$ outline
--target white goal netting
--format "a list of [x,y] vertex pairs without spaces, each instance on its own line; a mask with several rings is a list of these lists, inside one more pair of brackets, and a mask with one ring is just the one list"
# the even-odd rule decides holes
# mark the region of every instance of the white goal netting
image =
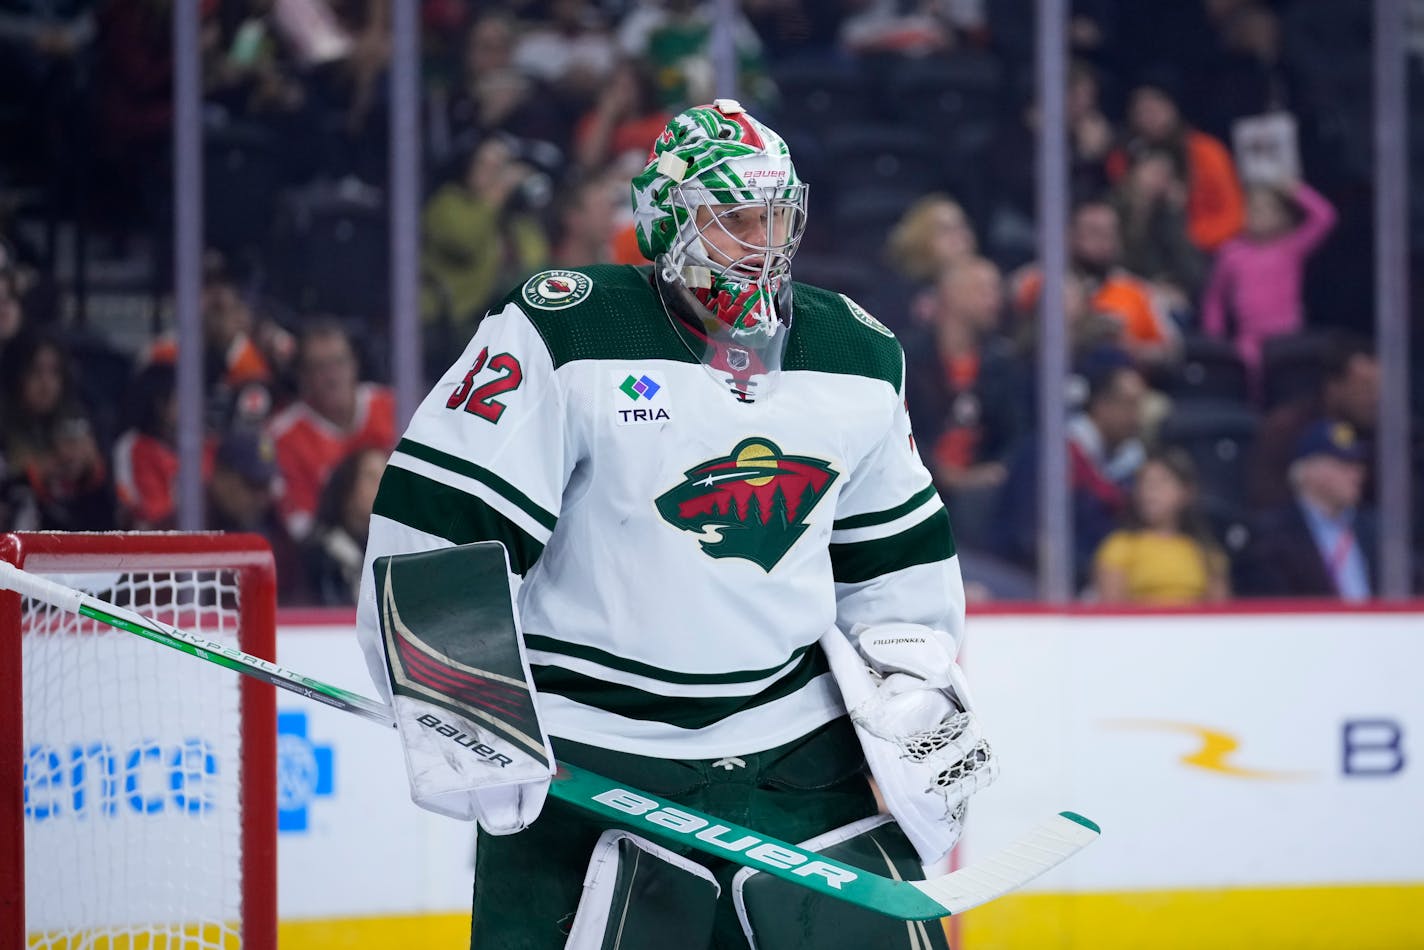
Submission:
[[[95,622],[26,598],[22,612],[25,916],[29,947],[45,950],[168,950],[241,947],[242,854],[240,677],[232,672]],[[237,646],[241,605],[237,571],[230,570],[47,575],[54,580],[208,638]]]

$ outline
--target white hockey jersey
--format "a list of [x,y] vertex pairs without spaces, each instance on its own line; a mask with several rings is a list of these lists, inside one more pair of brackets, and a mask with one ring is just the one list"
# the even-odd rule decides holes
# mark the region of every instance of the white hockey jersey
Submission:
[[817,639],[830,627],[909,620],[961,634],[964,597],[947,514],[915,449],[903,400],[903,353],[891,333],[846,297],[799,283],[794,287],[795,316],[776,390],[754,403],[739,403],[701,364],[658,299],[648,268],[604,266],[537,273],[483,322],[461,357],[424,401],[390,460],[375,504],[358,615],[360,638],[378,686],[386,685],[370,577],[374,557],[489,539],[505,543],[516,577],[517,606],[548,734],[625,752],[669,758],[716,758],[784,744],[845,712]]

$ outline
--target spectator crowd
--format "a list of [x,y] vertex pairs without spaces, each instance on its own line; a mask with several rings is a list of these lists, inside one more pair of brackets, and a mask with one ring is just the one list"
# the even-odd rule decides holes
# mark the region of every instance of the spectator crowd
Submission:
[[[919,449],[949,507],[971,596],[1032,599],[1038,552],[1035,356],[1045,320],[1062,320],[1072,363],[1068,426],[1075,580],[1086,600],[1187,605],[1243,596],[1371,597],[1379,591],[1373,440],[1379,414],[1379,368],[1369,340],[1369,137],[1348,132],[1359,106],[1348,83],[1369,73],[1367,41],[1341,52],[1339,37],[1358,36],[1369,6],[1328,0],[1076,0],[1070,21],[1068,273],[1062,300],[1045,300],[1037,242],[1034,164],[1039,118],[1032,87],[1033,4],[1025,0],[744,0],[729,30],[740,98],[784,135],[812,192],[810,225],[794,267],[797,278],[845,292],[895,330],[907,350],[906,395]],[[386,98],[390,0],[204,0],[202,18],[207,241],[202,290],[205,519],[212,529],[261,532],[274,543],[284,603],[352,603],[375,487],[399,433],[387,377]],[[162,529],[176,526],[176,344],[171,319],[170,0],[0,0],[0,137],[0,250],[0,529]],[[420,305],[429,380],[454,358],[489,306],[532,271],[549,266],[639,263],[627,183],[672,112],[713,97],[713,4],[691,0],[422,0],[421,146],[424,159]]]

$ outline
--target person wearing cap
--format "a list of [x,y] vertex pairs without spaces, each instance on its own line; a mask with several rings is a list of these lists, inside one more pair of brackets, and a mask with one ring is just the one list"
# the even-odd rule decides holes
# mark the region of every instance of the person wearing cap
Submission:
[[1311,596],[1356,601],[1366,600],[1373,594],[1375,538],[1374,523],[1359,512],[1366,472],[1367,453],[1356,431],[1349,423],[1321,418],[1307,427],[1298,438],[1289,472],[1293,500],[1262,515],[1255,526],[1252,542],[1243,557],[1241,587],[1243,593],[1261,596]]

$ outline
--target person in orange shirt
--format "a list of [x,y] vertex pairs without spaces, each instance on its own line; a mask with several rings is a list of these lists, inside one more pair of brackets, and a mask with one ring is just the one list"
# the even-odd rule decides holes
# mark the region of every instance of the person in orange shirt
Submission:
[[[201,305],[207,381],[209,388],[222,387],[235,392],[248,383],[270,384],[273,375],[268,360],[251,336],[254,325],[253,314],[218,255],[210,254],[205,257]],[[169,333],[157,338],[148,350],[146,363],[176,365],[179,344],[174,334]]]
[[136,530],[172,529],[176,509],[175,484],[179,468],[179,461],[174,445],[177,416],[174,367],[157,363],[144,368],[130,384],[129,395],[133,425],[116,440],[111,452],[114,481],[119,508],[119,524],[127,529]]
[[299,341],[297,357],[299,400],[272,418],[267,430],[275,446],[277,466],[283,482],[277,505],[291,538],[300,542],[309,534],[320,494],[332,470],[347,455],[360,448],[375,448],[389,453],[397,436],[393,395],[387,387],[359,381],[357,357],[346,331],[335,321],[319,320],[309,326]]
[[1129,142],[1109,155],[1107,168],[1110,179],[1115,182],[1127,174],[1130,152],[1140,147],[1165,147],[1176,153],[1187,170],[1188,190],[1186,210],[1188,234],[1193,243],[1203,251],[1212,252],[1243,229],[1245,219],[1245,199],[1230,152],[1219,140],[1188,125],[1181,115],[1175,94],[1176,82],[1164,73],[1141,81],[1131,95],[1128,116]]
[[[1138,364],[1170,362],[1176,356],[1179,339],[1169,319],[1160,313],[1148,284],[1120,267],[1121,247],[1119,218],[1116,210],[1107,200],[1089,200],[1079,204],[1074,210],[1070,224],[1069,245],[1069,269],[1086,291],[1090,310],[1115,319],[1121,326],[1120,337],[1114,342],[1122,346]],[[1035,264],[1020,271],[1015,280],[1014,305],[1022,317],[1036,320],[1042,281],[1041,271]]]

